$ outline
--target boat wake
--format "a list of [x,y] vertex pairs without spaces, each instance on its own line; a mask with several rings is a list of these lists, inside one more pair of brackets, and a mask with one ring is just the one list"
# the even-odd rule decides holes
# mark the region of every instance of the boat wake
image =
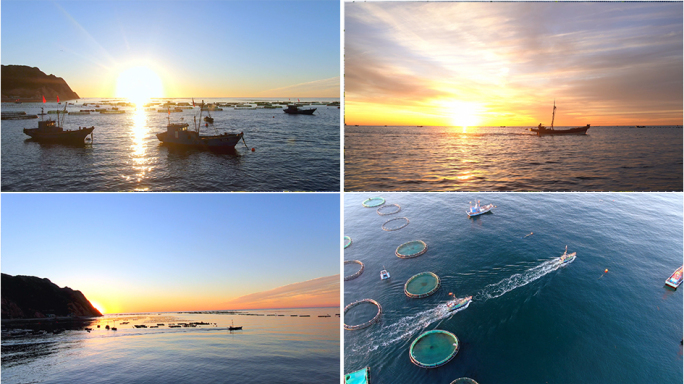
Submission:
[[511,277],[504,279],[497,283],[488,285],[480,292],[474,296],[474,300],[483,301],[499,297],[515,289],[526,285],[558,269],[564,265],[560,260],[560,258],[554,258],[534,267],[529,269],[521,273],[512,275]]

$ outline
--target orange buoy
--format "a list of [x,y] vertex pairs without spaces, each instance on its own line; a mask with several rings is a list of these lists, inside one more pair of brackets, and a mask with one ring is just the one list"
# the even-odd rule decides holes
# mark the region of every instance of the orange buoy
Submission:
[[251,151],[254,152],[255,152],[255,148],[252,148]]

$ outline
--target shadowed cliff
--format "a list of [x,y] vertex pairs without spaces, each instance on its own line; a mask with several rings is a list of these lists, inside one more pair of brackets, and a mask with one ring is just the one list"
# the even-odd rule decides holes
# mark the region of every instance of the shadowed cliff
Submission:
[[22,100],[42,101],[43,95],[47,100],[54,101],[59,96],[60,100],[64,100],[79,99],[79,97],[68,85],[64,79],[51,75],[47,75],[39,69],[35,67],[16,65],[2,65],[1,70],[1,91],[3,100],[12,101],[18,98]]

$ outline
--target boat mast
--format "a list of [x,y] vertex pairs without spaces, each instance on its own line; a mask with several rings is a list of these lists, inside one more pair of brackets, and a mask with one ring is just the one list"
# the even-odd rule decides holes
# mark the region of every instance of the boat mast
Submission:
[[556,108],[555,103],[555,98],[554,101],[553,114],[552,116],[551,129],[553,129],[553,127],[555,116],[555,112]]

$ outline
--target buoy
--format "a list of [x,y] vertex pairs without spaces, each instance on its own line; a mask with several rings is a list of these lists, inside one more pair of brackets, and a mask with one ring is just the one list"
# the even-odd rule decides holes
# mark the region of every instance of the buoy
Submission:
[[251,151],[254,152],[255,152],[255,148],[252,148]]
[[607,273],[608,271],[608,269],[605,269],[604,273]]

